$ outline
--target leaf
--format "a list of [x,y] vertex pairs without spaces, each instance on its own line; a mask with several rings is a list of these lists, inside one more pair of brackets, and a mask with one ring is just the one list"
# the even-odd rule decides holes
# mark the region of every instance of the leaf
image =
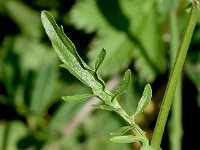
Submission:
[[80,66],[76,68],[76,65],[72,64],[74,63],[69,63],[69,62],[65,64],[61,64],[60,66],[70,71],[71,75],[72,74],[83,83],[87,86],[91,87],[92,90],[93,88],[93,90],[102,88],[103,90],[104,85],[102,83],[104,82],[98,82],[100,81],[96,79],[96,77],[87,70],[85,70],[82,68],[80,68]]
[[49,64],[45,64],[41,65],[39,72],[36,75],[36,77],[34,81],[34,85],[31,91],[31,99],[30,108],[31,112],[35,113],[36,114],[42,114],[52,102],[55,99],[52,99],[55,93],[54,90],[55,92],[56,83],[57,79],[56,64],[51,64],[51,63]]
[[81,59],[76,50],[74,45],[71,41],[65,34],[62,27],[58,27],[55,21],[49,12],[45,11],[42,11],[41,16],[42,22],[46,32],[51,41],[53,46],[61,60],[64,64],[61,66],[69,70],[70,72],[71,73],[83,83],[87,86],[88,86],[94,90],[99,89],[103,89],[103,85],[98,81],[94,75],[94,73],[90,67],[86,65],[84,61]]
[[149,104],[151,100],[152,96],[152,90],[150,84],[147,84],[144,89],[142,96],[138,104],[138,106],[135,113],[133,114],[132,118],[133,118],[138,114],[143,112],[144,110]]
[[[145,16],[142,8],[145,2],[137,1],[126,1],[122,0],[116,1],[99,1],[85,0],[83,1],[79,1],[75,4],[70,13],[70,17],[73,24],[79,29],[83,30],[87,32],[97,32],[90,45],[89,58],[90,64],[94,64],[95,60],[99,53],[98,49],[102,49],[102,44],[107,50],[107,56],[102,64],[102,68],[101,73],[104,76],[111,76],[118,73],[129,66],[133,55],[135,62],[134,60],[134,65],[139,74],[141,80],[150,82],[154,80],[157,74],[164,72],[166,68],[166,64],[162,38],[163,33],[158,30],[159,26],[162,26],[157,19],[156,13],[155,9],[150,9],[150,12]],[[116,15],[123,16],[123,18],[117,23],[119,19]],[[90,15],[89,10],[91,9],[94,15]],[[105,2],[109,4],[101,8]],[[134,6],[134,9],[131,7]],[[111,3],[111,7],[109,7]]]
[[113,136],[120,135],[124,134],[133,128],[132,126],[123,126],[123,127],[118,130],[118,131],[114,133],[110,133],[110,135],[115,135]]
[[66,126],[70,120],[81,108],[83,104],[84,103],[64,103],[58,107],[57,108],[55,111],[55,112],[52,116],[52,118],[48,124],[48,127],[49,131],[61,132]]
[[118,96],[118,95],[123,93],[126,92],[127,92],[131,79],[131,71],[128,69],[125,73],[125,74],[122,81],[121,82],[118,88],[114,94],[114,97]]
[[102,49],[101,52],[100,52],[95,64],[95,71],[96,73],[98,69],[102,63],[106,55],[106,53],[105,49]]
[[29,35],[37,37],[41,37],[42,35],[41,25],[41,21],[39,17],[40,15],[38,12],[27,5],[25,5],[22,1],[18,1],[12,0],[10,1],[5,1],[5,4],[4,2],[6,9],[4,10],[8,11],[5,13],[8,14],[12,19],[19,27],[22,32]]
[[[78,54],[74,45],[72,42],[65,34],[62,26],[60,27],[58,27],[58,26],[53,18],[53,17],[50,13],[46,11],[42,11],[41,16],[42,22],[46,32],[52,43],[52,44],[56,50],[62,62],[67,63],[67,61],[71,61],[69,60],[75,58],[83,68],[90,70],[92,69],[81,59],[81,58]],[[71,56],[72,54],[73,56],[73,57]]]
[[106,28],[104,28],[102,32],[98,32],[96,37],[94,37],[90,45],[90,49],[91,48],[88,54],[87,54],[90,61],[89,64],[94,64],[96,60],[94,59],[97,58],[102,48],[102,46],[107,50],[106,52],[106,56],[103,62],[102,63],[101,68],[99,68],[99,72],[100,71],[102,76],[111,76],[115,75],[121,71],[126,69],[131,61],[132,56],[134,48],[134,45],[132,41],[126,37],[126,36],[123,32],[119,32],[112,28],[108,27]]
[[[198,92],[197,99],[197,103],[200,109],[200,68],[199,70],[200,62],[200,52],[198,51],[191,53],[190,55],[190,52],[186,60],[185,64],[185,68],[184,68],[186,73],[188,77],[196,87],[196,88]],[[194,36],[194,38],[197,42],[200,38],[196,38],[199,36]]]
[[17,36],[14,38],[13,47],[14,53],[19,56],[19,62],[22,70],[22,74],[26,74],[29,70],[37,72],[40,69],[41,65],[45,63],[46,64],[56,64],[58,60],[56,57],[56,53],[51,50],[52,48],[43,44],[38,41],[38,39],[34,39],[34,38],[30,40],[27,36]]
[[19,149],[15,146],[17,146],[19,141],[20,140],[25,136],[30,133],[29,129],[27,127],[22,121],[18,120],[14,120],[14,121],[5,122],[1,122],[0,127],[0,147],[2,150],[5,149],[12,150]]
[[81,102],[86,100],[94,96],[93,94],[81,94],[81,95],[67,96],[63,96],[62,99],[69,102]]
[[110,106],[106,105],[92,105],[94,108],[104,110],[111,111],[115,111],[116,109]]
[[178,7],[180,2],[178,1],[180,0],[163,0],[162,2],[161,0],[158,4],[158,7],[157,7],[160,13],[163,13],[167,14],[173,11],[176,11]]
[[132,143],[137,141],[141,141],[139,140],[143,137],[140,137],[132,135],[127,135],[125,136],[116,136],[111,138],[110,140],[114,142],[121,143]]
[[[148,14],[144,15],[138,15],[134,18],[135,22],[134,21],[130,30],[131,34],[131,35],[135,35],[137,38],[138,43],[137,44],[138,48],[134,51],[135,64],[134,65],[135,67],[138,71],[141,79],[147,82],[152,82],[158,74],[159,74],[165,71],[166,67],[166,58],[163,45],[162,37],[162,33],[160,28],[162,25],[158,22],[158,18],[157,18],[155,9],[151,9],[151,10]],[[140,12],[142,11],[137,11]]]
[[70,11],[69,13],[70,15],[70,21],[77,29],[82,30],[82,29],[87,33],[95,32],[97,30],[102,27],[105,27],[106,23],[107,25],[106,21],[101,14],[96,3],[96,0],[84,0],[80,1],[77,1]]

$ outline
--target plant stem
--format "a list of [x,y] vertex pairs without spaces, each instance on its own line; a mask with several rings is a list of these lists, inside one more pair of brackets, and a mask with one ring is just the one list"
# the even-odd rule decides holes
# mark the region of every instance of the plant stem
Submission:
[[2,150],[7,150],[8,148],[8,146],[9,142],[8,144],[9,136],[10,128],[10,124],[11,123],[7,122],[6,121],[3,133],[3,137],[4,137],[2,140],[2,146],[0,146],[1,149],[2,147]]
[[[183,134],[182,125],[182,87],[181,78],[180,78],[176,89],[173,104],[172,102],[171,115],[170,120],[168,125],[169,135],[169,141],[170,149],[173,150],[181,150],[182,140],[182,132]],[[171,36],[170,49],[171,67],[173,67],[173,64],[175,60],[175,55],[176,57],[178,47],[179,39],[178,26],[176,13],[176,9],[174,9],[170,14],[170,28]]]
[[176,91],[174,99],[172,106],[172,108],[170,122],[169,126],[171,126],[168,129],[170,128],[169,133],[170,149],[171,150],[182,150],[182,137],[183,133],[182,126],[182,98],[181,91],[182,93],[181,86],[182,88],[181,80],[178,80],[178,84],[176,90]]
[[192,36],[199,14],[199,1],[195,0],[192,4],[192,7],[188,23],[181,43],[175,60],[174,66],[172,70],[170,75],[169,80],[165,93],[160,110],[156,124],[152,139],[151,143],[151,147],[156,150],[160,148],[161,141],[166,123],[167,119],[171,106],[174,96],[177,85],[178,79],[180,78],[182,69],[184,64],[187,53]]

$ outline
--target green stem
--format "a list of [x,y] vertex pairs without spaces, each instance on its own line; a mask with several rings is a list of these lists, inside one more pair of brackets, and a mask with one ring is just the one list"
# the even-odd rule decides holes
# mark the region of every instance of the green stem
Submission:
[[10,143],[8,143],[10,128],[10,123],[8,122],[5,123],[5,128],[3,133],[3,137],[4,137],[2,140],[2,146],[0,146],[2,149],[3,150],[7,150],[8,148],[8,144]]
[[182,88],[181,80],[179,80],[178,83],[174,99],[172,106],[172,108],[170,122],[169,138],[170,142],[170,150],[181,150],[182,140],[183,131],[182,128],[182,100],[181,91],[182,93],[181,86]]
[[179,48],[178,54],[177,54],[173,69],[172,69],[167,87],[165,93],[163,100],[158,117],[153,135],[151,143],[152,148],[156,150],[160,148],[161,141],[166,123],[167,119],[171,106],[174,96],[177,85],[178,79],[180,78],[182,69],[184,64],[187,53],[192,36],[199,14],[199,0],[198,2],[197,0],[193,2],[191,11],[189,19],[184,36]]
[[[170,149],[173,150],[181,150],[182,140],[182,131],[183,133],[182,126],[182,91],[181,79],[179,79],[177,87],[175,93],[174,99],[172,104],[170,121],[168,125],[169,135],[169,141]],[[171,67],[173,67],[173,64],[175,60],[175,55],[176,57],[178,47],[179,39],[178,26],[176,13],[176,9],[174,9],[170,15],[170,28],[171,36],[170,49]]]

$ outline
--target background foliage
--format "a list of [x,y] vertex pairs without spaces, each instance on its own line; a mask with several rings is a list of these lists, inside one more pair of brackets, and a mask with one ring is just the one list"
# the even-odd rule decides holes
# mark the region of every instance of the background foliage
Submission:
[[[93,110],[89,114],[83,113],[90,109],[87,103],[76,104],[63,102],[60,97],[63,95],[72,95],[90,91],[64,69],[58,67],[59,61],[42,27],[40,16],[41,10],[48,10],[53,14],[58,22],[64,26],[65,32],[76,46],[79,53],[84,60],[90,64],[94,64],[96,58],[102,48],[107,49],[107,55],[100,69],[101,75],[108,81],[114,81],[110,85],[116,84],[122,73],[129,67],[132,71],[132,82],[129,91],[121,96],[121,103],[128,112],[133,112],[142,93],[144,85],[149,81],[153,89],[153,100],[149,107],[138,119],[139,123],[151,138],[157,114],[166,84],[170,68],[171,51],[170,46],[173,42],[171,35],[172,31],[170,21],[172,12],[176,13],[178,30],[176,34],[181,37],[188,18],[188,14],[185,10],[188,3],[186,0],[150,0],[143,1],[135,0],[63,0],[34,0],[30,1],[22,0],[0,0],[0,95],[0,149],[8,150],[23,149],[73,149],[77,150],[88,149],[86,150],[111,149],[137,149],[137,145],[129,145],[112,143],[109,139],[108,133],[113,132],[125,123],[114,114],[102,111]],[[199,23],[197,24],[183,72],[183,117],[182,121],[184,133],[183,138],[183,149],[194,149],[199,143],[192,137],[199,134],[197,121],[199,113],[200,99],[200,53],[199,49],[200,31]],[[168,149],[168,132],[166,131],[162,145],[163,149]],[[167,129],[172,131],[173,124]],[[76,118],[81,121],[76,123]]]

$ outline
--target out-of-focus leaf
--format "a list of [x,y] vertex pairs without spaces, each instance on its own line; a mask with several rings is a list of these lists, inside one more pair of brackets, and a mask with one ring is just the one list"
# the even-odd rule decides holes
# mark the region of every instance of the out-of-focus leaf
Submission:
[[116,136],[111,138],[110,140],[114,142],[121,143],[132,143],[140,140],[142,137],[135,136],[131,135],[127,135],[125,136]]
[[0,149],[15,150],[19,140],[23,137],[28,134],[28,130],[24,124],[20,121],[10,121],[12,122],[4,123],[1,122],[0,127]]
[[40,37],[42,32],[41,28],[42,29],[40,18],[40,13],[34,10],[28,6],[23,3],[22,1],[12,0],[7,0],[6,2],[5,0],[5,5],[7,12],[9,15],[16,23],[19,27],[23,33],[36,37]]
[[[13,59],[11,60],[10,60],[6,58],[11,58],[13,54],[10,49],[10,48],[13,43],[13,37],[5,37],[0,48],[0,80],[4,85],[9,96],[12,96],[14,92],[15,86],[13,83],[15,76],[14,70],[15,66],[13,65],[12,64]],[[3,102],[9,104],[11,102],[8,100],[6,101]],[[4,91],[0,91],[1,94],[5,94],[6,93],[1,93]],[[12,101],[11,103],[13,103]]]
[[86,100],[94,96],[93,94],[83,94],[79,95],[68,96],[64,96],[61,98],[65,101],[72,102],[81,102]]
[[94,108],[104,110],[111,111],[115,111],[116,109],[110,106],[106,105],[92,105]]
[[70,12],[70,22],[74,24],[77,29],[83,29],[88,33],[94,32],[100,28],[105,26],[107,24],[105,19],[103,17],[99,10],[97,5],[96,0],[83,0],[81,1],[77,1],[77,2],[72,8]]
[[147,84],[144,89],[142,96],[138,104],[138,106],[135,113],[133,114],[133,118],[138,114],[144,111],[144,110],[149,104],[151,100],[152,96],[152,90],[150,85],[148,84]]
[[[184,68],[187,74],[187,75],[196,87],[198,91],[198,95],[200,95],[200,53],[193,53],[193,54],[188,56],[188,60],[187,58],[185,65],[185,68]],[[200,108],[200,96],[197,96],[198,104]]]
[[[139,75],[140,75],[141,79],[145,79],[148,83],[154,80],[157,74],[164,72],[166,68],[166,60],[164,51],[163,47],[162,34],[162,30],[158,28],[162,26],[158,22],[155,10],[152,7],[152,9],[148,14],[140,16],[136,16],[132,22],[130,32],[137,37],[139,44],[138,42],[138,47],[134,52],[135,63],[134,65],[138,71]],[[138,21],[133,21],[136,20]]]
[[13,49],[14,53],[18,56],[19,56],[19,60],[21,72],[22,74],[26,74],[29,71],[38,71],[41,66],[41,64],[48,63],[46,64],[50,63],[52,64],[57,63],[58,59],[55,56],[57,55],[51,50],[53,49],[49,47],[43,44],[42,44],[37,40],[33,38],[29,39],[29,37],[25,36],[18,36],[14,38]]
[[163,1],[159,1],[158,4],[158,10],[162,13],[168,13],[172,11],[176,10],[179,5],[179,0],[161,0]]
[[[73,131],[73,135],[71,133],[67,139],[67,143],[65,137],[59,140],[58,142],[54,140],[53,143],[57,142],[56,143],[58,147],[58,149],[64,149],[68,150],[73,149],[80,150],[84,149],[91,150],[101,150],[103,146],[104,150],[130,150],[130,145],[111,142],[109,140],[110,137],[108,133],[112,131],[121,127],[121,122],[110,113],[103,111],[98,111],[88,117],[86,117],[76,130]],[[74,108],[70,109],[65,108],[67,109],[64,111],[68,110],[63,117],[63,120],[59,121],[57,123],[57,128],[61,126],[67,126],[68,122],[62,123],[64,122],[62,121],[66,119],[65,116],[67,117],[71,114],[70,110],[74,114],[73,110],[77,107],[74,105]],[[55,136],[55,132],[52,132],[55,128],[49,131]],[[106,123],[109,119],[109,124],[105,125],[105,121]],[[72,104],[74,103],[66,103],[63,105],[68,104]],[[76,104],[80,104],[82,103],[78,103]],[[49,148],[51,148],[51,144],[50,146]],[[47,149],[44,150],[48,150],[48,148]]]
[[119,94],[123,94],[121,93],[127,92],[131,79],[131,71],[129,70],[128,69],[125,73],[123,78],[118,88],[114,93],[114,97],[118,96]]
[[40,139],[33,134],[28,134],[30,135],[25,136],[21,139],[20,140],[17,145],[17,149],[41,149],[43,145],[44,141],[41,140],[43,139]]
[[43,64],[40,69],[38,74],[37,75],[35,80],[33,89],[32,90],[32,94],[30,108],[31,111],[36,114],[40,114],[51,104],[53,99],[51,98],[55,95],[54,94],[56,83],[57,73],[56,69],[56,65],[54,64]]
[[59,132],[62,131],[65,126],[66,126],[69,121],[77,112],[83,104],[81,103],[65,103],[63,104],[57,108],[56,112],[54,113],[50,122],[49,121],[48,127],[49,131],[51,131],[52,135],[55,131]]

